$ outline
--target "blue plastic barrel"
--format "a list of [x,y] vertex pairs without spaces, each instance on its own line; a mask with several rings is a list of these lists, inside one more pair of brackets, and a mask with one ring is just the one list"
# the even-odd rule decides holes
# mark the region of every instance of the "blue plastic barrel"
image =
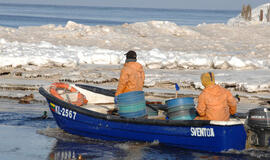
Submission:
[[121,94],[117,96],[117,102],[118,112],[121,117],[132,118],[137,118],[144,117],[146,114],[146,105],[144,93],[143,91],[131,91],[133,92],[128,92]]
[[168,107],[168,112],[167,116],[168,116],[170,120],[193,120],[196,116],[196,111],[194,102],[194,98],[192,97],[184,97],[182,98],[178,98],[165,101],[165,102]]

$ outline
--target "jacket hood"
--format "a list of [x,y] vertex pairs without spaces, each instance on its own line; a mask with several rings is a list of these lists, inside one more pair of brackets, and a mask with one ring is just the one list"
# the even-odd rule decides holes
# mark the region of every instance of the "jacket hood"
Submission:
[[125,67],[129,67],[135,69],[136,71],[143,72],[143,68],[141,64],[137,62],[129,62],[124,64]]
[[204,87],[207,87],[211,85],[215,84],[215,78],[214,73],[210,72],[206,72],[208,73],[203,73],[201,76],[201,82]]
[[209,94],[217,96],[218,95],[224,94],[223,91],[222,87],[221,87],[218,85],[210,85],[206,87],[203,91]]

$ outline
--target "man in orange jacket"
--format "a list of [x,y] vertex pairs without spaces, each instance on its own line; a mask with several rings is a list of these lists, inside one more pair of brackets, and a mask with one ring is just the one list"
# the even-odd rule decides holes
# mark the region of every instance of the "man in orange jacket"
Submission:
[[[132,91],[142,91],[143,89],[144,82],[145,78],[145,74],[142,66],[140,63],[136,62],[137,60],[137,55],[135,51],[130,51],[125,54],[126,56],[126,60],[124,66],[121,71],[120,77],[116,93],[115,92],[115,96],[117,96],[120,94]],[[115,100],[116,102],[116,97]]]
[[197,108],[196,109],[199,116],[196,117],[195,120],[211,120],[224,121],[228,121],[231,113],[233,116],[236,112],[237,103],[236,100],[232,95],[230,91],[220,86],[215,84],[215,78],[213,73],[211,72],[207,72],[209,73],[203,73],[201,76],[201,80],[202,84],[205,88],[201,94],[199,95]]

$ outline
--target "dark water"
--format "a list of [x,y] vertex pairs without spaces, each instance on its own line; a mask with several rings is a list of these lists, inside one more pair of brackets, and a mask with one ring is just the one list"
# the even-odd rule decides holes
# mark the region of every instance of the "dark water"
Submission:
[[84,159],[107,159],[114,160],[123,159],[154,160],[161,159],[167,160],[186,159],[194,160],[201,159],[210,160],[214,159],[231,160],[241,160],[266,159],[270,159],[270,151],[266,149],[253,149],[242,151],[234,151],[218,154],[194,151],[163,145],[157,143],[127,142],[123,143],[115,142],[101,141],[77,136],[66,133],[58,128],[50,112],[48,112],[48,119],[44,120],[40,118],[44,111],[49,111],[46,103],[20,104],[16,100],[0,99],[0,159],[7,160],[21,159],[34,160],[38,159],[41,160],[58,160],[77,159],[80,155]]
[[121,25],[125,23],[145,22],[154,20],[165,21],[170,21],[175,23],[179,25],[195,25],[205,23],[227,23],[228,19],[237,16],[241,11],[223,11],[205,10],[171,9],[159,9],[137,8],[103,7],[94,7],[72,6],[65,6],[43,5],[10,4],[6,3],[0,3],[0,26],[14,27],[25,26],[37,26],[49,24],[61,25],[64,26],[68,21],[72,21],[83,24],[88,25]]

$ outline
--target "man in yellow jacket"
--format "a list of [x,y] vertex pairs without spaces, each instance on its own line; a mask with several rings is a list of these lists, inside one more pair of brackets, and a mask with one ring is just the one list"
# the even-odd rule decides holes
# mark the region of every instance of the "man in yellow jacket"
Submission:
[[201,76],[201,80],[202,84],[205,88],[201,94],[199,95],[197,108],[196,109],[199,116],[196,117],[195,120],[211,120],[224,121],[228,121],[231,113],[232,116],[236,113],[237,105],[236,99],[233,97],[230,91],[220,86],[215,84],[215,78],[213,73],[211,72],[207,72],[209,73],[203,73]]
[[121,71],[120,78],[118,84],[117,90],[115,94],[115,96],[118,96],[120,94],[132,91],[142,91],[143,89],[144,82],[145,78],[145,74],[142,66],[140,63],[136,62],[137,60],[137,55],[135,51],[130,51],[125,54],[126,56],[126,60],[124,66]]

